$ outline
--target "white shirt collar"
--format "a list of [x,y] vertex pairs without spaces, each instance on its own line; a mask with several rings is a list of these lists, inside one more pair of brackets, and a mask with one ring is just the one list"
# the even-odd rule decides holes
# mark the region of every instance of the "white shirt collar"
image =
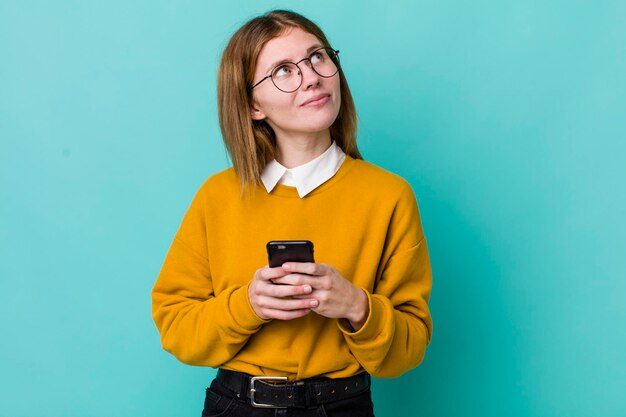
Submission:
[[290,186],[295,186],[301,199],[334,176],[341,166],[346,156],[339,146],[333,142],[327,150],[321,155],[311,161],[297,167],[290,169],[283,166],[275,160],[270,161],[266,166],[261,176],[261,179],[268,193],[272,191],[278,183]]

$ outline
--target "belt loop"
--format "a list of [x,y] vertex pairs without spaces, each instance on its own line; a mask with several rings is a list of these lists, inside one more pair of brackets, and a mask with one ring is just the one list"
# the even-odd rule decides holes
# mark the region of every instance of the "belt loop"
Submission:
[[316,397],[317,397],[316,393],[318,384],[316,383],[305,384],[305,403],[307,407],[316,404]]
[[238,398],[245,400],[247,398],[248,392],[250,385],[250,379],[247,375],[242,373],[238,373],[238,377],[239,376],[241,380],[240,387],[240,392],[237,394]]

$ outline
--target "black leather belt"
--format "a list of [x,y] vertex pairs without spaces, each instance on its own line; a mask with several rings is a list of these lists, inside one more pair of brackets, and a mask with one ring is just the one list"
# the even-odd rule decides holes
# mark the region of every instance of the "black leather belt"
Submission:
[[263,376],[257,377],[244,373],[220,369],[217,374],[216,381],[239,396],[245,395],[254,407],[265,408],[285,408],[290,407],[303,408],[318,405],[348,398],[358,395],[368,390],[370,386],[370,375],[365,372],[348,378],[312,378],[299,381],[287,381],[287,377],[267,377]]

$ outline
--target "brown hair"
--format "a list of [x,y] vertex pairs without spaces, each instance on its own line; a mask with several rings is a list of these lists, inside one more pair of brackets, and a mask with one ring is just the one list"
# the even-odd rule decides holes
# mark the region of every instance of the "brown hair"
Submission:
[[[266,164],[275,157],[275,149],[276,143],[274,131],[264,120],[253,121],[251,117],[252,95],[250,89],[255,70],[257,58],[263,47],[268,41],[280,35],[290,28],[297,27],[317,37],[325,47],[331,47],[327,38],[317,25],[303,16],[294,12],[285,10],[274,10],[248,21],[232,36],[223,53],[218,74],[217,89],[219,122],[225,144],[243,188],[248,184],[257,184]],[[354,158],[363,159],[356,145],[357,118],[355,106],[343,71],[339,65],[341,105],[337,118],[330,128],[331,139],[346,153]]]

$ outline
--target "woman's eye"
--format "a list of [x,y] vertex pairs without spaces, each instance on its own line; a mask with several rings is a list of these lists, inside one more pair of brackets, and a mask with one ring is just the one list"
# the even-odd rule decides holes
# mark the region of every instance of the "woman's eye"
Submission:
[[286,65],[284,65],[275,69],[274,74],[275,77],[284,77],[290,75],[291,71],[292,71],[290,67]]
[[310,60],[312,63],[316,63],[320,62],[324,60],[324,56],[323,52],[319,51],[321,52],[317,52],[313,53],[310,57]]

